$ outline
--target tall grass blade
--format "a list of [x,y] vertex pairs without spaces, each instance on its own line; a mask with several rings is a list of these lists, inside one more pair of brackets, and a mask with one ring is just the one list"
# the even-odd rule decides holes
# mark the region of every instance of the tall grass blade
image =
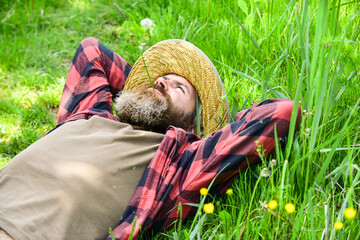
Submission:
[[198,136],[201,136],[202,132],[201,134],[201,118],[199,106],[199,97],[196,91],[196,131]]
[[141,56],[143,61],[144,67],[145,65],[145,70],[146,70],[149,81],[151,84],[153,91],[154,89],[154,85],[148,70],[147,67],[145,60],[143,57],[144,56]]
[[280,17],[273,28],[272,29],[268,37],[269,39],[277,27],[278,25],[284,17],[286,12],[288,11],[291,6],[293,2],[293,0],[291,0],[288,4],[285,10]]
[[267,93],[268,88],[270,84],[270,81],[273,75],[273,72],[276,67],[286,56],[286,52],[287,54],[286,50],[271,66],[267,73],[264,83],[262,93],[262,100],[265,100]]
[[262,82],[252,77],[250,77],[250,76],[235,69],[227,65],[226,64],[216,60],[215,61],[230,69],[239,75],[261,86],[265,85]]
[[229,11],[230,12],[237,22],[245,32],[254,44],[259,51],[261,54],[262,52],[255,40],[245,27],[243,26],[235,15],[230,9],[228,6],[226,6]]
[[[338,148],[339,144],[342,139],[341,135],[345,135],[348,131],[351,126],[350,122],[354,120],[352,118],[354,114],[357,110],[359,106],[360,101],[360,97],[359,99],[355,105],[353,106],[352,110],[342,128],[340,132],[338,133],[336,141],[332,144],[332,148],[331,152],[329,152],[320,170],[316,175],[316,177],[312,185],[315,186],[319,184],[323,178],[327,168],[328,168],[329,164],[333,158],[336,148]],[[353,122],[353,124],[359,123],[359,120]]]
[[124,19],[126,22],[127,19],[125,15],[118,5],[115,3],[113,3],[113,4],[117,10]]
[[295,126],[298,112],[298,108],[300,100],[300,96],[302,91],[303,81],[303,77],[305,70],[306,63],[303,61],[301,69],[301,72],[299,77],[298,82],[296,89],[295,97],[294,102],[294,106],[291,115],[291,121],[289,126],[288,141],[285,151],[285,159],[289,159],[290,154],[292,147],[295,131]]
[[[319,8],[317,12],[316,25],[316,27],[314,39],[313,56],[311,60],[310,81],[310,88],[308,91],[310,90],[311,98],[310,96],[310,101],[308,104],[311,110],[314,104],[313,101],[314,93],[313,88],[316,88],[316,85],[320,84],[319,82],[315,82],[315,74],[321,74],[320,72],[316,70],[318,66],[321,67],[321,63],[318,63],[318,60],[320,52],[323,48],[322,46],[321,48],[321,40],[323,36],[326,29],[326,24],[328,7],[326,6],[328,5],[327,0],[320,0],[319,3]],[[321,62],[324,59],[320,59]],[[322,78],[319,75],[318,78]]]

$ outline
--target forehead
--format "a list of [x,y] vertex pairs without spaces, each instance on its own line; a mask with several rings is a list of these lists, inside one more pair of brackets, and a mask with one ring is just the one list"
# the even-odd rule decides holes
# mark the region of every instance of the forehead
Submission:
[[190,90],[195,93],[196,91],[196,90],[190,82],[185,78],[179,75],[172,73],[168,74],[166,74],[162,77],[167,77],[168,79],[177,81],[189,87],[189,91]]

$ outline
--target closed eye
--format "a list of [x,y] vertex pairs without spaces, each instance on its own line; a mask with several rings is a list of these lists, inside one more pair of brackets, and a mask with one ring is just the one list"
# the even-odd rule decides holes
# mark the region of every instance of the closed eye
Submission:
[[162,76],[165,80],[166,81],[170,83],[174,88],[179,88],[185,95],[190,93],[190,91],[188,86],[183,84],[183,83],[176,79],[170,78],[169,77],[165,75],[166,76]]
[[177,86],[176,87],[180,89],[181,89],[181,91],[185,94],[188,92],[185,90],[188,90],[187,86],[176,80],[174,80],[174,82]]

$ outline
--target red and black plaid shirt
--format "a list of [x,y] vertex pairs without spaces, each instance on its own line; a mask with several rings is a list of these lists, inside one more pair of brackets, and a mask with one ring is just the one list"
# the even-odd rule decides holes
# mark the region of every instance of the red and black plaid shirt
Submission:
[[[204,140],[194,134],[186,132],[182,129],[174,127],[168,129],[154,157],[148,166],[134,193],[133,197],[117,227],[112,231],[117,239],[127,239],[131,233],[133,222],[136,216],[136,226],[132,237],[137,238],[141,230],[156,233],[172,223],[178,218],[176,206],[182,202],[182,216],[184,220],[196,212],[197,208],[183,203],[198,203],[200,198],[199,193],[200,189],[208,186],[215,176],[220,172],[212,186],[210,193],[214,195],[222,194],[231,184],[233,179],[239,171],[246,169],[249,165],[260,162],[256,149],[256,140],[269,154],[274,148],[274,127],[276,123],[277,135],[280,141],[286,139],[288,131],[291,113],[294,105],[293,100],[271,99],[256,104],[249,108],[238,113],[235,121],[223,128],[210,134]],[[123,58],[93,38],[89,38],[82,41],[76,52],[69,71],[65,85],[58,116],[58,127],[64,123],[80,119],[88,119],[95,114],[116,121],[120,121],[112,114],[112,99],[123,87],[131,67]],[[298,123],[301,115],[298,112]]]

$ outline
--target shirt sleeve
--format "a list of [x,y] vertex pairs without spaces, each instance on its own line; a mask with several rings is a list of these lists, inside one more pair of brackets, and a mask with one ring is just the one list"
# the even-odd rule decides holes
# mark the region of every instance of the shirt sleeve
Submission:
[[58,113],[57,125],[70,121],[81,119],[88,119],[92,116],[95,115],[115,120],[119,120],[112,114],[112,101],[119,91],[123,89],[127,77],[132,67],[121,57],[116,53],[102,44],[96,38],[86,38],[80,44],[75,54],[70,67],[65,84]]
[[[290,100],[278,99],[271,99],[255,104],[250,108],[240,112],[237,114],[236,121],[219,130],[212,133],[204,139],[194,141],[184,149],[179,149],[178,154],[182,156],[177,167],[177,171],[181,170],[181,177],[173,178],[170,183],[171,191],[163,204],[163,208],[157,213],[150,230],[156,232],[169,225],[178,218],[175,206],[182,202],[182,217],[185,219],[195,214],[197,208],[187,204],[197,203],[200,199],[200,195],[199,190],[204,187],[207,188],[211,182],[215,179],[210,190],[211,195],[216,196],[224,193],[231,184],[238,172],[244,170],[248,167],[261,161],[257,149],[260,148],[266,155],[274,153],[275,143],[275,125],[279,143],[285,143],[288,134],[292,110],[294,106],[294,102]],[[297,128],[301,119],[300,114],[301,110],[299,106],[296,123]]]
[[[229,180],[240,171],[245,170],[248,166],[261,162],[258,150],[262,152],[264,155],[273,154],[275,146],[275,126],[276,128],[276,134],[281,145],[285,144],[289,128],[291,115],[294,104],[292,100],[278,99],[270,99],[254,105],[251,108],[238,113],[235,121],[222,129],[213,133],[198,143],[193,144],[189,146],[189,150],[193,153],[193,160],[185,180],[183,184],[185,192],[192,190],[198,191],[202,187],[207,187],[211,180],[218,174],[219,174],[215,180],[214,185],[222,184]],[[300,115],[300,108],[298,108],[298,118]],[[301,122],[299,118],[297,123]]]

